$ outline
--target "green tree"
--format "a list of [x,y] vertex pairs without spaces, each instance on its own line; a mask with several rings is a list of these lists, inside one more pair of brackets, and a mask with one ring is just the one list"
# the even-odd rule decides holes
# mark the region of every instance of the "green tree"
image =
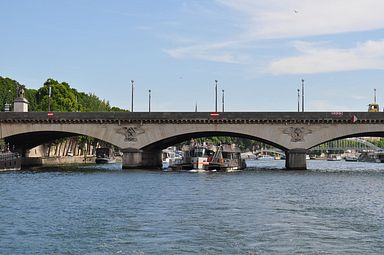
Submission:
[[22,86],[22,85],[16,81],[9,78],[3,77],[0,76],[0,109],[3,110],[6,103],[9,104],[11,104],[11,107],[13,107],[13,102],[16,97],[17,86]]
[[[68,83],[64,82],[59,83],[58,81],[52,79],[48,79],[40,89],[39,88],[35,94],[37,103],[36,111],[48,111],[49,108],[51,111],[66,112],[76,111],[77,108],[76,95],[70,87]],[[51,89],[51,97],[49,94],[49,89]]]

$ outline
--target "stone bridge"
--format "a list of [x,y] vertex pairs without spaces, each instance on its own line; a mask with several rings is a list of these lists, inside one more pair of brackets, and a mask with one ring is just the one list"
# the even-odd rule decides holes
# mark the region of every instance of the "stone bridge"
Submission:
[[286,154],[286,169],[306,169],[306,162],[305,157],[308,149],[325,142],[346,137],[379,136],[384,136],[384,114],[379,112],[236,112],[226,112],[214,114],[207,112],[83,112],[57,112],[53,113],[41,112],[0,112],[0,137],[22,151],[58,138],[79,135],[84,135],[94,137],[120,147],[123,152],[123,168],[151,168],[161,166],[161,150],[167,147],[192,138],[215,136],[231,136],[249,138],[267,143],[283,150]]

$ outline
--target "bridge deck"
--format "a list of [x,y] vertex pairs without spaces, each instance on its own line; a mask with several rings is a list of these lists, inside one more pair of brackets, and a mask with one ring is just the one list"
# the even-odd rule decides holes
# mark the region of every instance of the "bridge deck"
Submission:
[[145,124],[152,123],[156,124],[160,123],[201,124],[292,124],[349,124],[353,123],[360,124],[384,124],[384,113],[378,112],[304,112],[219,112],[218,116],[214,116],[209,112],[117,112],[55,112],[50,117],[48,112],[0,112],[0,123],[67,123],[130,123],[141,123]]

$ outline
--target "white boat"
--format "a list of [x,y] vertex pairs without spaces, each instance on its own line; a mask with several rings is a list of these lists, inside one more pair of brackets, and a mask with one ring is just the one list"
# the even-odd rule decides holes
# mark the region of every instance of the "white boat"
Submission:
[[[170,167],[175,170],[200,170],[201,172],[206,170],[206,166],[208,165],[210,160],[214,154],[216,150],[216,146],[209,146],[204,143],[205,144],[196,144],[188,145],[183,147],[184,157],[182,161],[182,162],[174,164]],[[191,171],[194,172],[199,172],[197,171]]]
[[328,154],[327,161],[341,161],[342,159],[343,158],[339,155],[335,154],[330,154],[329,156]]
[[204,145],[202,146],[196,146],[192,148],[189,152],[189,160],[187,156],[187,161],[189,161],[193,169],[198,170],[204,170],[207,168],[205,167],[209,165],[210,157],[211,159],[214,154],[216,149],[215,147],[209,147]]
[[257,158],[257,160],[274,160],[276,159],[272,156],[268,155],[259,155]]
[[183,158],[182,152],[177,150],[176,147],[169,147],[163,150],[162,151],[162,169],[165,170],[170,169],[172,166],[173,165],[181,163]]
[[345,157],[345,161],[350,162],[354,162],[358,161],[358,157],[355,155],[348,155]]

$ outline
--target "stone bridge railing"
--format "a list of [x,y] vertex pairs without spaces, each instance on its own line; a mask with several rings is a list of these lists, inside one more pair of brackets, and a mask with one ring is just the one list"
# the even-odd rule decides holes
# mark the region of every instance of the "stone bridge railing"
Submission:
[[352,112],[228,112],[218,113],[218,115],[207,112],[105,112],[54,112],[50,113],[46,112],[0,112],[0,123],[12,123],[16,122],[31,123],[102,123],[132,123],[155,124],[251,124],[350,124],[354,123],[359,124],[384,124],[384,113]]

